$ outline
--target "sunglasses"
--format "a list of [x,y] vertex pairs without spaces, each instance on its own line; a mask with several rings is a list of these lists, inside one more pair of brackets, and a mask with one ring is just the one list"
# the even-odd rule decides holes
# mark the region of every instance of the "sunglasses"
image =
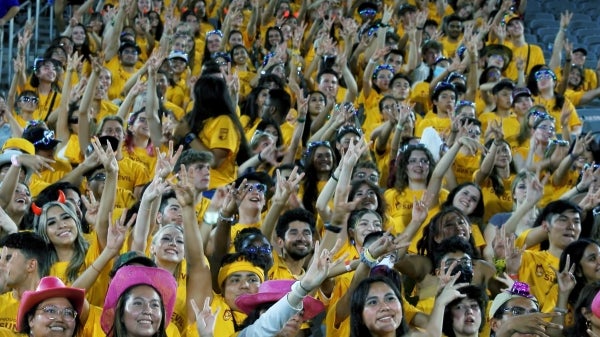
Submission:
[[245,187],[248,191],[249,192],[256,191],[263,194],[267,191],[267,186],[264,184],[260,183],[256,183],[254,184],[246,184]]
[[324,146],[330,148],[331,148],[331,143],[330,145],[329,141],[317,141],[313,142],[310,142],[308,145],[307,149],[307,153],[309,153],[311,152],[318,147]]
[[263,245],[259,247],[257,247],[253,245],[249,245],[243,249],[243,252],[251,254],[270,255],[271,255],[272,251],[271,246],[269,245]]
[[556,81],[556,76],[553,71],[552,71],[548,69],[543,69],[537,71],[534,76],[535,76],[536,81],[541,81],[539,80],[551,78],[555,81]]
[[212,35],[217,35],[222,38],[223,38],[223,34],[221,30],[214,30],[207,32],[206,35],[207,38]]
[[19,98],[19,100],[20,102],[27,103],[31,102],[35,104],[37,104],[39,101],[40,100],[36,97],[23,96]]
[[52,143],[55,139],[55,135],[54,131],[50,130],[45,130],[42,138],[38,140],[33,143],[34,146],[39,145],[48,145]]
[[369,8],[359,11],[360,16],[361,15],[368,16],[375,16],[377,12],[376,10]]

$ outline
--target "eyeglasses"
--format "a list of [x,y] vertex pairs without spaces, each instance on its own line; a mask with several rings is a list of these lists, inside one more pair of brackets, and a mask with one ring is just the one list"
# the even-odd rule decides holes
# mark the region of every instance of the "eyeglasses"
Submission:
[[508,307],[503,310],[505,313],[509,312],[514,316],[519,316],[527,314],[536,313],[540,311],[537,309],[529,309],[529,310],[525,308],[516,306],[512,306],[514,307]]
[[460,313],[465,313],[469,310],[471,310],[473,312],[479,312],[481,309],[477,303],[474,303],[469,305],[465,304],[460,304],[452,308],[453,311],[462,312]]
[[273,252],[270,245],[263,245],[259,247],[257,247],[253,245],[249,245],[243,249],[243,252],[251,254],[269,255]]
[[366,180],[367,179],[372,182],[374,183],[378,183],[379,181],[379,175],[375,173],[372,173],[368,175],[364,172],[358,172],[354,174],[354,179],[362,180]]
[[253,184],[247,184],[246,183],[245,188],[247,188],[249,193],[255,190],[260,193],[264,194],[267,190],[267,186],[264,184],[260,183],[257,183]]
[[98,173],[90,178],[89,181],[105,181],[106,179],[106,174],[104,173]]
[[64,321],[74,321],[77,316],[77,312],[71,308],[67,308],[59,309],[58,307],[49,305],[41,308],[36,309],[36,311],[42,311],[44,315],[51,319],[56,319],[61,315]]
[[39,145],[48,145],[52,143],[55,139],[55,136],[54,131],[50,130],[45,130],[42,138],[38,140],[33,143],[34,146]]
[[430,163],[429,159],[423,158],[411,158],[409,159],[408,160],[408,164],[411,165],[419,165],[428,166]]
[[444,264],[446,268],[450,267],[454,262],[457,262],[457,267],[460,266],[467,268],[472,268],[472,261],[471,259],[467,257],[462,257],[464,258],[456,259],[450,258],[445,261]]
[[40,100],[36,97],[23,96],[19,98],[20,103],[21,102],[26,103],[32,102],[30,103],[37,104],[39,101]]
[[537,71],[534,76],[535,76],[536,81],[539,81],[543,79],[547,79],[552,78],[555,82],[556,80],[556,76],[553,71],[552,71],[548,69],[543,69]]

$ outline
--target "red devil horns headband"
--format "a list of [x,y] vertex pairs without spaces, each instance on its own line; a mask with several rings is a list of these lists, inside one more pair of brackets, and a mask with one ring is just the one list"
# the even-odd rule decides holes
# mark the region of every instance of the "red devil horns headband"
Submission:
[[[42,213],[42,208],[36,205],[34,201],[33,203],[32,201],[31,208],[33,212],[36,216],[40,216]],[[57,202],[64,204],[66,201],[66,197],[63,191],[62,190],[58,190],[58,195]]]

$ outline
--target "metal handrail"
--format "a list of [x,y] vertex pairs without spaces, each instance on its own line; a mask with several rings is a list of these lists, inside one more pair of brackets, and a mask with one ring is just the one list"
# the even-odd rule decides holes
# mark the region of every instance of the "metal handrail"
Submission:
[[[7,78],[9,84],[11,82],[13,69],[11,60],[13,56],[14,40],[18,35],[24,28],[23,26],[15,32],[15,16],[9,21],[8,48],[8,56],[9,60],[5,63],[8,65],[8,76]],[[4,25],[0,29],[0,74],[4,73],[5,60],[4,59]],[[27,12],[27,20],[31,20],[32,12],[31,3],[29,0],[22,3],[19,7],[19,12],[26,8]],[[29,46],[26,52],[27,57],[29,53]]]

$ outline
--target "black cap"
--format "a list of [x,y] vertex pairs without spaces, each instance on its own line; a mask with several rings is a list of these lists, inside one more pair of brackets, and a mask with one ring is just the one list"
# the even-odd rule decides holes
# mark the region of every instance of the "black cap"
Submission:
[[587,50],[584,48],[582,47],[580,47],[575,49],[571,52],[573,53],[580,52],[585,56],[589,55],[588,54]]
[[377,5],[371,2],[364,2],[358,6],[357,11],[359,13],[365,10],[369,9],[377,11],[378,9]]
[[362,131],[359,129],[352,125],[345,125],[340,128],[337,133],[336,138],[337,141],[341,140],[341,138],[345,135],[349,133],[353,133],[359,137],[363,136],[362,135]]
[[120,255],[115,261],[109,275],[112,278],[121,267],[129,265],[138,264],[149,267],[157,267],[156,263],[149,258],[145,255],[140,252],[136,251],[130,251]]
[[492,92],[494,95],[504,89],[508,89],[512,92],[515,88],[515,84],[510,80],[502,80],[497,83],[496,83],[492,89]]
[[55,147],[60,141],[55,139],[54,131],[46,129],[44,126],[38,125],[40,126],[35,126],[27,127],[23,132],[22,137],[31,142],[36,149],[48,150],[56,148]]
[[452,84],[447,82],[439,82],[435,87],[432,93],[431,97],[432,101],[437,100],[441,92],[449,90],[454,92],[456,96],[457,95],[457,91],[455,85]]
[[397,15],[402,16],[407,13],[413,13],[417,12],[417,7],[413,5],[409,4],[404,4],[399,8],[398,13],[399,14]]

